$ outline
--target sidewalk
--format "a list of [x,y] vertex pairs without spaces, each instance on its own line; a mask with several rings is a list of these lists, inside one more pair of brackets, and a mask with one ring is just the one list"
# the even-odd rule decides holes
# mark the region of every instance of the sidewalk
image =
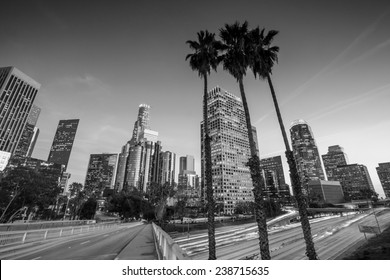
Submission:
[[158,260],[153,233],[153,229],[151,224],[149,224],[139,233],[138,233],[136,237],[122,250],[115,259],[118,260]]

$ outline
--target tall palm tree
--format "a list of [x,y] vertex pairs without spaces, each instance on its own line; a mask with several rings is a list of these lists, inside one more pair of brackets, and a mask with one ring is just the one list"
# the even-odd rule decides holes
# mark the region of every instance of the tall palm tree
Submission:
[[216,255],[215,228],[214,219],[215,202],[213,197],[212,178],[211,144],[211,139],[209,133],[207,103],[207,95],[208,89],[207,82],[207,78],[212,69],[216,71],[220,59],[219,54],[221,43],[215,39],[215,33],[210,33],[207,31],[201,31],[197,33],[198,41],[188,41],[186,42],[194,52],[194,53],[186,55],[186,60],[189,59],[189,63],[192,70],[197,71],[199,75],[204,81],[203,106],[203,127],[205,159],[205,177],[208,220],[209,257],[209,260],[216,260]]
[[249,111],[243,83],[243,78],[246,74],[247,69],[249,66],[248,46],[248,24],[246,20],[242,25],[238,21],[231,25],[225,24],[224,28],[220,29],[220,36],[222,40],[224,52],[222,55],[222,61],[224,70],[227,70],[238,82],[244,109],[247,127],[250,149],[251,157],[248,163],[254,188],[253,189],[256,207],[255,210],[258,227],[259,235],[260,255],[263,260],[270,259],[270,255],[265,211],[264,202],[262,196],[262,191],[264,188],[264,180],[261,174],[260,167],[260,160],[257,154],[253,134]]
[[275,30],[270,30],[266,35],[264,29],[261,30],[257,27],[249,32],[250,47],[250,66],[255,76],[267,80],[270,88],[274,104],[283,138],[286,150],[285,152],[288,162],[293,191],[297,201],[303,233],[306,244],[306,254],[309,259],[317,259],[317,256],[312,238],[310,224],[308,220],[307,207],[305,199],[302,192],[302,184],[292,150],[290,148],[277,100],[274,88],[271,79],[272,69],[274,65],[278,60],[277,54],[279,50],[279,47],[271,45],[274,38],[279,32]]

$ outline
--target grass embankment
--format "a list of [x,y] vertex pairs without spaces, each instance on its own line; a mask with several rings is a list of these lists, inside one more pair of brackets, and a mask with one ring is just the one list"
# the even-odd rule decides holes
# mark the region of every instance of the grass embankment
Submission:
[[348,260],[390,260],[390,227],[389,227],[379,235],[368,240],[367,242],[352,253],[344,257],[343,259]]

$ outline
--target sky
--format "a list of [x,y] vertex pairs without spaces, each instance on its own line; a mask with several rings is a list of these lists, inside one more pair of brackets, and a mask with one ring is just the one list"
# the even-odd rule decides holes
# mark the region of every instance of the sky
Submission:
[[[390,162],[390,74],[390,3],[386,1],[341,0],[337,1],[276,0],[270,1],[202,1],[160,1],[156,0],[136,1],[45,1],[41,0],[29,1],[14,0],[4,2],[0,11],[0,67],[14,66],[41,84],[35,104],[42,109],[37,125],[41,131],[32,157],[47,159],[59,120],[78,118],[80,122],[68,167],[71,177],[70,182],[84,182],[90,153],[119,153],[122,146],[130,139],[140,103],[151,105],[151,129],[157,131],[164,150],[176,153],[178,159],[186,154],[195,156],[196,170],[200,175],[200,123],[202,119],[203,82],[184,59],[191,51],[185,41],[196,39],[196,33],[205,29],[217,35],[224,25],[247,20],[251,28],[259,27],[280,31],[273,43],[280,48],[278,64],[274,67],[272,77],[286,129],[295,119],[305,119],[311,127],[321,155],[332,145],[341,145],[351,162],[367,165],[375,190],[383,197],[383,192],[375,168],[381,162]],[[284,155],[284,146],[268,86],[265,81],[255,79],[252,73],[248,71],[244,83],[253,125],[257,128],[261,157]],[[220,68],[208,78],[210,88],[217,86],[239,96],[236,80]],[[289,171],[286,162],[284,166],[286,178]]]

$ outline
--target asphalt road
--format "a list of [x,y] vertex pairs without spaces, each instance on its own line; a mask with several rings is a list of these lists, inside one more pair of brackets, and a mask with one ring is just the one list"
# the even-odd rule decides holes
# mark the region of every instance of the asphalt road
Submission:
[[[373,225],[377,225],[373,215],[362,214],[354,215],[341,217],[337,216],[314,220],[311,221],[311,226],[314,243],[319,259],[336,259],[347,250],[365,239],[364,234],[358,231],[358,224]],[[258,239],[255,225],[245,228],[241,226],[234,227],[228,227],[221,231],[217,231],[216,237],[217,245],[217,259],[239,259],[254,255],[259,253]],[[291,224],[293,225],[274,229],[269,232],[269,238],[271,254],[272,259],[292,260],[297,259],[308,259],[305,255],[305,245],[300,224]],[[208,259],[208,248],[207,235],[204,231],[197,233],[193,233],[188,236],[178,236],[174,239],[187,253],[193,259]],[[377,217],[382,229],[390,224],[390,210]],[[367,238],[374,235],[368,234]]]
[[114,260],[121,252],[146,226],[146,225],[139,223],[133,224],[124,224],[114,228],[111,228],[97,232],[86,233],[81,235],[70,238],[57,239],[52,241],[29,248],[29,252],[27,252],[14,258],[14,259],[35,260]]

